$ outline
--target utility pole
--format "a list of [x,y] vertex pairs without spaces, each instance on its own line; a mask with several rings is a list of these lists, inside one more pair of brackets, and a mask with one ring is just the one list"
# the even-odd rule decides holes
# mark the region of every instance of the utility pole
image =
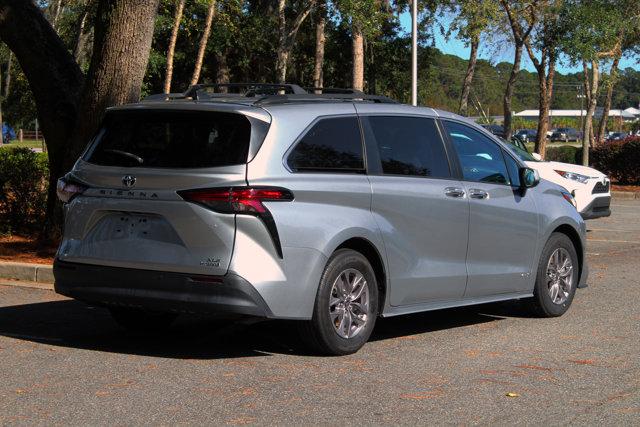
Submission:
[[417,82],[418,76],[417,63],[418,65],[417,56],[417,13],[417,4],[418,0],[411,0],[412,14],[411,12],[412,18],[412,105],[417,107]]

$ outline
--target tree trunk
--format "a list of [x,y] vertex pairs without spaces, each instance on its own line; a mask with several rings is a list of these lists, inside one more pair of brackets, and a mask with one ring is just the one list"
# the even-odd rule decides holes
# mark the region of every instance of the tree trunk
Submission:
[[286,47],[287,41],[286,12],[285,12],[286,0],[278,0],[277,14],[279,34],[277,54],[276,65],[276,79],[278,83],[284,83],[286,79],[287,66],[289,53]]
[[4,91],[3,95],[5,99],[8,97],[10,90],[11,79],[12,73],[12,69],[13,53],[11,50],[8,57],[6,75],[5,73]]
[[593,146],[593,118],[597,103],[597,99],[599,88],[599,65],[597,60],[593,60],[591,63],[591,78],[589,82],[589,72],[587,62],[583,62],[583,66],[585,75],[585,84],[587,87],[587,92],[588,108],[586,112],[583,139],[582,144],[583,148],[582,157],[582,163],[585,167],[589,165],[589,149],[592,144]]
[[479,39],[478,37],[471,40],[471,48],[469,60],[467,69],[463,83],[462,91],[460,100],[459,111],[460,115],[467,115],[468,111],[468,100],[470,92],[474,74],[475,68],[477,61],[477,56],[479,44]]
[[[221,54],[216,54],[216,61],[217,65],[216,78],[215,82],[218,84],[225,84],[230,83],[230,72],[228,64],[227,59],[228,52],[225,52]],[[227,93],[227,88],[221,88],[221,93]]]
[[352,24],[352,42],[353,64],[352,87],[353,89],[362,91],[364,87],[364,37],[360,27],[356,24]]
[[608,118],[612,102],[612,96],[614,87],[616,82],[618,71],[619,62],[621,58],[618,54],[614,58],[609,75],[609,82],[607,88],[607,93],[604,104],[602,116],[599,124],[596,143],[600,143],[604,141],[607,126]]
[[173,26],[167,53],[167,60],[166,73],[164,87],[164,93],[166,94],[170,93],[171,89],[175,48],[183,12],[185,3],[185,0],[178,0],[175,13]]
[[51,16],[52,27],[57,31],[57,25],[62,7],[62,0],[56,0],[55,3],[54,3],[49,6],[54,8],[53,9]]
[[508,142],[511,139],[513,131],[512,126],[512,105],[511,103],[515,86],[521,65],[521,60],[523,49],[523,43],[515,43],[515,49],[514,62],[506,88],[503,100],[504,120],[503,128],[504,127],[505,138]]
[[326,5],[323,3],[318,9],[318,19],[316,23],[316,34],[315,57],[315,62],[313,80],[314,87],[318,88],[323,87],[323,70],[326,38],[325,34],[326,18]]
[[193,85],[197,84],[199,80],[205,52],[207,46],[210,33],[215,10],[216,0],[210,0],[209,6],[206,18],[204,30],[203,34],[200,41],[199,47],[193,74],[191,80],[190,84]]
[[86,5],[85,9],[82,13],[78,22],[77,28],[77,32],[73,52],[73,56],[77,63],[80,63],[82,59],[82,52],[84,48],[85,41],[85,37],[84,33],[87,19],[89,12],[89,7],[90,6]]
[[277,16],[278,20],[279,34],[277,54],[276,65],[276,78],[279,83],[285,83],[287,75],[287,69],[290,53],[294,45],[296,37],[301,25],[310,13],[315,4],[316,0],[308,0],[305,2],[301,2],[301,9],[290,28],[287,27],[285,10],[286,0],[278,0]]
[[[0,144],[1,146],[4,142],[3,125],[2,106],[2,99],[0,99]],[[0,82],[1,80],[1,70],[0,72]]]
[[546,80],[540,83],[539,92],[539,117],[536,142],[533,150],[544,158],[546,154],[546,135],[548,127],[550,104],[550,98],[547,96],[548,92],[546,84]]

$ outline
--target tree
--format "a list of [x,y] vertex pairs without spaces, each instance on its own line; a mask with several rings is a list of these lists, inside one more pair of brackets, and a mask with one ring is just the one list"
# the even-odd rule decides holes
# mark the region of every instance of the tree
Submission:
[[539,3],[537,11],[539,18],[532,32],[534,36],[525,41],[525,46],[529,57],[533,63],[537,73],[539,98],[538,104],[539,110],[539,118],[537,130],[537,138],[533,150],[544,157],[546,153],[546,135],[549,123],[549,112],[553,95],[553,89],[558,53],[559,34],[558,25],[558,1],[550,0],[544,0]]
[[470,48],[470,53],[467,68],[463,82],[458,111],[463,115],[468,115],[468,102],[476,66],[479,47],[482,34],[489,28],[494,25],[498,15],[498,3],[493,0],[459,0],[453,2],[448,6],[455,14],[447,33],[447,37],[454,33],[457,33],[457,38],[465,42]]
[[207,13],[205,20],[205,24],[202,36],[200,40],[199,47],[193,72],[190,84],[193,85],[197,84],[199,80],[205,53],[209,38],[216,5],[216,0],[209,0],[208,8]]
[[507,83],[503,99],[503,110],[504,120],[503,127],[506,140],[510,140],[513,132],[512,125],[512,100],[515,86],[521,66],[522,55],[525,43],[534,27],[537,19],[535,11],[537,4],[537,0],[530,2],[515,2],[508,0],[500,0],[501,5],[506,14],[513,39],[514,45],[514,60]]
[[563,36],[560,43],[563,50],[573,63],[582,63],[583,68],[584,86],[587,104],[583,129],[582,146],[582,163],[587,166],[589,162],[589,149],[594,143],[593,121],[600,89],[600,64],[603,60],[620,56],[625,35],[627,28],[631,23],[628,18],[630,13],[634,8],[634,3],[629,0],[591,0],[587,2],[576,0],[565,0],[561,13],[562,30]]
[[88,72],[85,76],[69,51],[42,12],[33,1],[0,0],[0,39],[6,43],[18,60],[35,98],[40,124],[46,139],[50,170],[45,235],[50,233],[55,220],[56,192],[55,183],[73,164],[97,128],[106,107],[138,100],[142,81],[146,68],[153,32],[154,20],[159,0],[100,0],[96,16],[93,54]]
[[314,64],[313,85],[317,88],[323,87],[324,82],[323,79],[323,72],[326,38],[325,34],[327,7],[326,0],[321,0],[321,1],[317,8],[316,31],[316,40]]
[[390,11],[389,2],[378,0],[337,0],[336,4],[344,23],[349,25],[351,31],[352,45],[352,88],[358,90],[364,90],[364,42],[366,37],[371,37],[377,34],[380,30],[381,23],[387,18]]
[[635,19],[636,25],[630,25],[624,33],[620,51],[616,53],[613,59],[608,76],[604,84],[607,89],[602,115],[598,127],[598,131],[596,135],[596,144],[604,141],[609,114],[613,99],[613,91],[616,84],[619,79],[619,63],[624,52],[629,52],[640,46],[640,22],[638,24],[640,13],[636,10],[631,9],[629,16],[632,24]]
[[300,27],[304,21],[309,15],[317,0],[302,0],[292,25],[288,29],[286,15],[286,0],[278,0],[278,6],[277,13],[278,19],[279,39],[277,52],[276,71],[276,78],[279,83],[283,83],[286,81],[287,69],[290,54],[295,42]]
[[170,93],[173,70],[173,64],[176,44],[181,21],[185,3],[185,0],[178,0],[176,7],[174,21],[167,52],[167,59],[166,74],[164,88],[164,93],[166,94]]

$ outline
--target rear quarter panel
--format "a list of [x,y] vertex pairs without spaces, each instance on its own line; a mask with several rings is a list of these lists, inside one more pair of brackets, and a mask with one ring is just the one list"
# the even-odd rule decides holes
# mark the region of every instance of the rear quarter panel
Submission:
[[247,167],[247,180],[250,185],[263,185],[284,187],[292,191],[295,198],[293,202],[275,202],[265,203],[275,220],[283,249],[283,259],[278,258],[271,244],[267,241],[262,245],[255,244],[262,232],[257,228],[251,229],[248,223],[238,221],[237,238],[230,270],[244,277],[251,276],[256,261],[270,265],[250,282],[258,289],[276,317],[293,318],[310,318],[321,275],[328,259],[339,245],[353,237],[363,238],[371,242],[380,253],[384,253],[381,238],[370,211],[371,203],[371,188],[366,175],[360,174],[316,173],[291,173],[284,164],[287,152],[304,132],[318,117],[356,113],[352,104],[314,105],[311,109],[298,105],[281,106],[269,110],[273,120],[270,130],[261,149]]

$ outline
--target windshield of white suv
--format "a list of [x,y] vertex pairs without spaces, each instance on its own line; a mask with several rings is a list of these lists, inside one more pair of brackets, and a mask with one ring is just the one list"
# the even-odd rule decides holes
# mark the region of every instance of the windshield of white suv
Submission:
[[529,152],[517,146],[510,143],[506,145],[508,146],[508,148],[519,158],[523,161],[539,162],[529,153]]

